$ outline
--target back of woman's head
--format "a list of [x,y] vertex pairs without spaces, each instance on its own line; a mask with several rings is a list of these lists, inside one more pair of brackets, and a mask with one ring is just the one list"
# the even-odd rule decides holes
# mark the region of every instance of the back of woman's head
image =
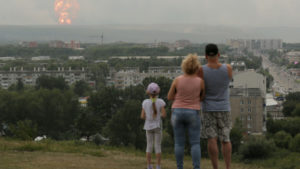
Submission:
[[191,75],[196,73],[198,70],[200,66],[200,63],[196,54],[189,54],[182,62],[181,67],[184,73]]

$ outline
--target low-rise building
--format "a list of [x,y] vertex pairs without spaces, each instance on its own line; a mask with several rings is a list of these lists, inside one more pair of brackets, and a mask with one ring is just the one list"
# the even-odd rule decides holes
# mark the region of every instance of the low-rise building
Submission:
[[63,77],[68,84],[70,85],[75,83],[76,82],[81,80],[88,81],[89,77],[88,79],[87,73],[83,67],[81,70],[72,70],[70,67],[69,69],[59,68],[56,70],[46,70],[46,68],[42,67],[36,67],[32,70],[31,71],[25,70],[22,68],[19,69],[15,67],[14,68],[10,68],[10,71],[0,71],[0,84],[2,88],[6,89],[13,84],[17,83],[20,78],[24,84],[27,85],[33,86],[36,84],[36,80],[41,76],[44,75],[58,77]]
[[181,67],[174,67],[170,66],[170,67],[166,66],[168,67],[161,66],[163,67],[149,67],[147,71],[148,72],[140,72],[139,68],[137,67],[129,67],[123,68],[117,71],[115,69],[111,69],[110,71],[110,75],[107,79],[107,85],[110,86],[115,86],[116,88],[123,89],[130,86],[135,86],[141,84],[144,79],[148,77],[161,77],[161,76],[173,79],[181,74],[182,74]]
[[68,59],[71,60],[84,60],[86,58],[83,56],[69,56]]
[[35,57],[32,57],[31,60],[34,61],[47,61],[51,59],[51,57],[49,56],[39,56]]
[[0,57],[0,61],[13,61],[17,59],[14,57]]

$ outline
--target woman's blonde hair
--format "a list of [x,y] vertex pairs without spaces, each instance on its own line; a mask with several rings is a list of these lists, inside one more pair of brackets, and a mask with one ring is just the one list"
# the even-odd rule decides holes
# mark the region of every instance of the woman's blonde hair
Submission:
[[189,54],[182,62],[181,67],[183,72],[187,74],[191,75],[197,72],[200,66],[200,63],[196,54]]

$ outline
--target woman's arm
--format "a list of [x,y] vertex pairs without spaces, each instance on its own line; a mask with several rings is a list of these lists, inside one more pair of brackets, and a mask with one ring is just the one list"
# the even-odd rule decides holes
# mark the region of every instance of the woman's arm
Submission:
[[167,95],[168,100],[174,100],[175,99],[176,89],[176,84],[177,80],[175,78],[174,81],[173,81],[168,93],[168,97]]
[[146,119],[145,110],[143,108],[141,112],[140,118],[144,120]]

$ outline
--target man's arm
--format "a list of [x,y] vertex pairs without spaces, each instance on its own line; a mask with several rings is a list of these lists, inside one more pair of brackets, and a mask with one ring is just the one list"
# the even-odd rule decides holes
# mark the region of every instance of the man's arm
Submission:
[[230,64],[227,64],[228,75],[230,79],[234,78],[232,76],[232,68]]

